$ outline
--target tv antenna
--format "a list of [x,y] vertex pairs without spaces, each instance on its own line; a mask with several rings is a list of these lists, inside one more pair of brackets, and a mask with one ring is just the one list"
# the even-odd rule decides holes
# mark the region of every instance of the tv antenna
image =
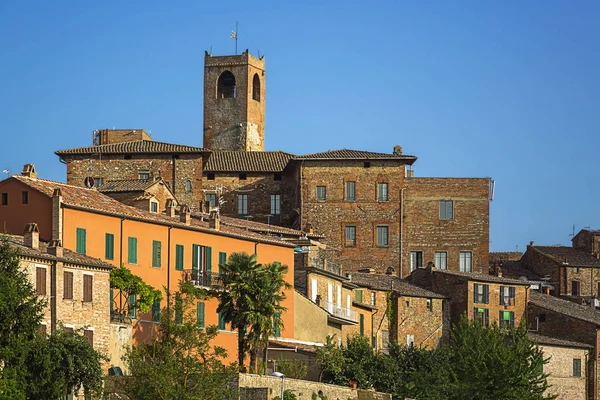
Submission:
[[573,237],[575,236],[575,228],[576,230],[575,224],[573,224],[572,229],[572,233],[568,235],[570,236]]
[[229,37],[235,39],[235,55],[237,55],[238,49],[238,21],[236,21],[236,27],[235,31],[232,31]]

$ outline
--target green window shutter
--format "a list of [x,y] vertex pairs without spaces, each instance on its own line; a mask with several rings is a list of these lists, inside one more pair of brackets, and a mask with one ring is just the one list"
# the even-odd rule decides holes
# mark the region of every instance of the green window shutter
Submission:
[[474,303],[478,303],[478,289],[479,285],[478,284],[474,284],[474,297],[473,299]]
[[185,246],[177,244],[179,245],[176,245],[176,262],[175,269],[181,271],[184,269],[183,261],[184,255],[184,247]]
[[86,230],[82,228],[77,228],[76,233],[76,252],[80,254],[86,254]]
[[183,314],[183,303],[181,298],[177,294],[175,305],[175,322],[178,324],[182,324]]
[[274,317],[274,322],[273,320],[274,326],[273,325],[274,331],[274,333],[276,337],[280,337],[281,336],[281,332],[280,328],[277,323],[281,318],[281,313],[276,313]]
[[204,328],[205,324],[205,306],[204,302],[198,302],[197,307],[197,325],[202,328]]
[[206,248],[205,246],[206,256],[206,270],[205,268],[207,279],[207,285],[211,287],[212,279],[212,248],[208,246]]
[[364,314],[360,314],[360,326],[359,324],[360,331],[360,335],[363,336],[364,336]]
[[156,300],[155,300],[152,306],[152,320],[155,322],[160,322],[160,302]]
[[136,294],[130,294],[128,298],[128,314],[131,319],[135,319],[136,317]]
[[128,240],[128,263],[131,264],[137,264],[137,238],[133,237],[129,237]]
[[113,260],[114,258],[114,235],[109,233],[106,233],[105,238],[105,259],[109,260]]
[[223,316],[221,312],[219,312],[218,315],[218,329],[221,330],[225,330],[225,321]]
[[198,259],[199,253],[199,245],[195,244],[193,244],[192,247],[192,270],[194,271],[198,271],[199,269]]
[[489,304],[489,285],[485,284],[487,285],[483,285],[484,289],[484,302],[485,304]]
[[221,266],[227,263],[227,254],[224,252],[219,252],[219,274],[223,274],[224,272],[223,268]]
[[155,268],[160,268],[161,266],[161,242],[159,241],[153,241],[152,254],[152,266]]

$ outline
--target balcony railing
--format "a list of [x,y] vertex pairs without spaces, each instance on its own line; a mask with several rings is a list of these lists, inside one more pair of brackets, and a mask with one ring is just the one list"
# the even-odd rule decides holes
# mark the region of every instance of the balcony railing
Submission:
[[316,260],[314,259],[310,261],[309,266],[312,267],[327,271],[333,273],[337,275],[341,275],[341,267],[338,265],[332,263],[324,262],[321,260]]
[[342,306],[325,300],[321,300],[321,307],[327,311],[331,314],[337,317],[356,322],[358,321],[358,315],[357,311],[348,308],[342,307]]
[[202,287],[222,287],[221,277],[219,273],[210,272],[199,270],[184,270],[183,273],[183,277],[182,277],[185,282],[191,281],[195,286]]

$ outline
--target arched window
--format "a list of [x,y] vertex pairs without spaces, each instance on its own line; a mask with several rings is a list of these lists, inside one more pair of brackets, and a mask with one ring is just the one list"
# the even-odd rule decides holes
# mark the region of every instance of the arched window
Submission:
[[253,79],[253,85],[252,96],[253,100],[260,102],[260,95],[261,89],[260,85],[261,85],[259,76],[255,72]]
[[236,98],[236,83],[234,75],[229,71],[225,71],[218,77],[217,88],[217,98]]
[[190,180],[188,179],[185,184],[185,189],[186,193],[190,193],[192,189],[192,184]]

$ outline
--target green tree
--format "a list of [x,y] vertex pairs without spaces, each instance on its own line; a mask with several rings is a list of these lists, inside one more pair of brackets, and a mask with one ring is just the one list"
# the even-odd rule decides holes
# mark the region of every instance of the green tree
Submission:
[[112,269],[110,276],[110,281],[111,289],[118,289],[123,297],[124,297],[126,305],[119,311],[121,313],[129,307],[129,299],[131,295],[135,295],[135,308],[141,312],[148,312],[156,299],[158,301],[162,300],[162,292],[159,290],[144,282],[141,277],[133,274],[128,268],[121,266],[121,267]]
[[344,380],[343,374],[344,366],[346,362],[342,349],[337,346],[335,342],[335,335],[327,335],[325,344],[322,346],[315,346],[317,362],[320,368],[319,378],[319,382],[334,382]]
[[181,317],[175,315],[174,309],[165,307],[162,312],[157,334],[152,337],[150,344],[139,344],[132,347],[125,356],[125,361],[131,375],[115,381],[115,392],[123,393],[136,400],[172,399],[189,400],[218,400],[235,398],[235,391],[228,385],[235,379],[237,368],[236,364],[226,365],[222,362],[226,355],[224,348],[210,346],[210,342],[217,336],[217,329],[214,325],[206,328],[199,327],[195,318],[195,306],[203,292],[184,284],[176,296],[179,300]]

